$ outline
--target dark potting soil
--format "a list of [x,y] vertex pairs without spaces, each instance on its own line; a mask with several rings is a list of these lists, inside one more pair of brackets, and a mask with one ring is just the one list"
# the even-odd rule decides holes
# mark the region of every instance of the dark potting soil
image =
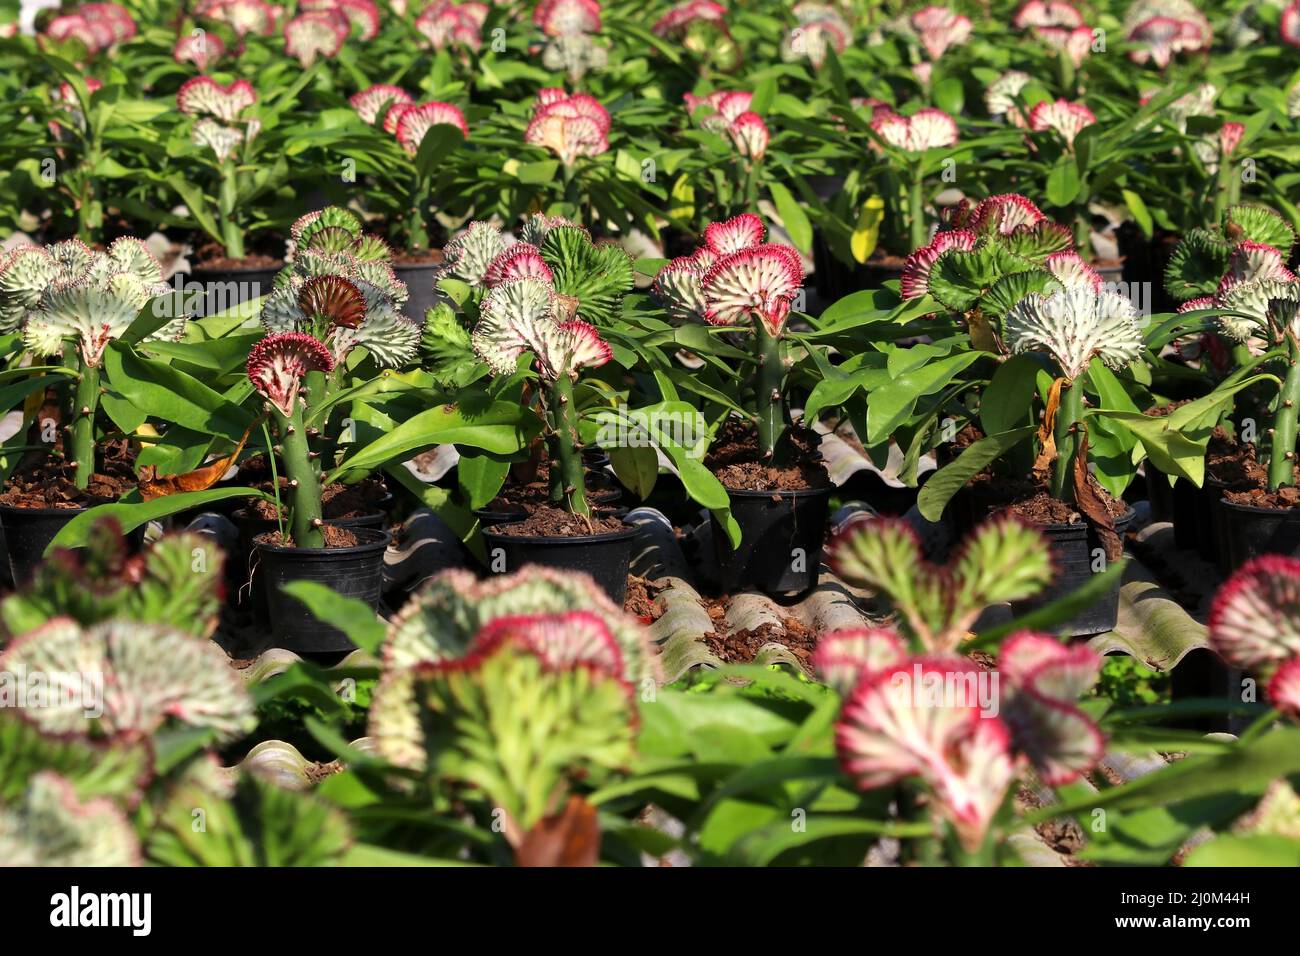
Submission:
[[[388,493],[382,482],[372,479],[366,479],[353,485],[333,483],[322,489],[322,517],[327,520],[354,518],[371,515],[380,510],[378,502]],[[247,506],[253,517],[264,520],[277,520],[275,503],[264,499],[250,499]],[[280,484],[282,499],[288,492],[287,479],[280,475]],[[265,482],[257,487],[270,494],[272,486],[270,482]]]
[[279,269],[284,265],[283,260],[274,256],[259,254],[255,254],[239,258],[232,258],[222,255],[218,255],[198,261],[193,268],[211,271],[225,271]]
[[768,644],[778,643],[788,648],[806,669],[812,670],[811,659],[818,643],[816,636],[806,625],[794,618],[787,618],[780,625],[769,622],[752,629],[746,629],[734,632],[720,631],[716,628],[719,622],[715,619],[715,630],[704,636],[705,643],[713,653],[726,662],[740,664],[753,662],[759,650]]
[[[1207,450],[1207,474],[1225,486],[1224,499],[1234,504],[1284,510],[1300,506],[1300,488],[1289,486],[1269,492],[1267,467],[1258,460],[1255,446],[1241,443],[1220,428],[1216,428],[1212,434]],[[1300,485],[1300,465],[1293,469],[1293,479]]]
[[493,530],[510,535],[550,537],[582,537],[612,533],[624,530],[628,526],[610,511],[594,510],[590,518],[545,505],[538,505],[524,520],[495,526]]
[[[325,524],[322,528],[326,550],[353,547],[358,544],[358,539],[355,533],[350,529],[329,524]],[[255,543],[277,546],[296,547],[291,536],[282,535],[279,530],[258,534],[254,539]]]
[[5,484],[0,503],[14,508],[45,509],[70,509],[93,506],[117,500],[136,486],[136,478],[132,466],[136,453],[125,440],[105,442],[98,448],[101,470],[93,473],[86,490],[76,488],[74,471],[69,462],[48,457],[13,475]]
[[628,575],[624,604],[625,611],[647,625],[654,623],[664,612],[654,599],[659,589],[647,579],[633,575]]
[[1181,406],[1189,403],[1192,399],[1184,399],[1165,404],[1151,407],[1144,411],[1145,416],[1156,418],[1161,417],[1166,417]]
[[[522,509],[530,513],[535,507],[549,504],[549,462],[544,461],[537,467],[534,478],[526,482],[508,482],[486,508],[492,511],[510,511]],[[589,471],[584,475],[587,493],[608,491],[613,487],[607,476],[602,473]]]
[[[1083,514],[1074,506],[1055,498],[1039,483],[1026,479],[1001,477],[984,472],[974,478],[968,487],[974,501],[990,515],[1000,512],[1008,511],[1034,525],[1060,524],[1073,524],[1085,520]],[[1128,507],[1122,500],[1113,497],[1098,486],[1097,491],[1112,518],[1117,518],[1127,513]]]
[[444,251],[439,249],[421,250],[413,252],[394,252],[392,258],[393,263],[401,265],[412,265],[441,264],[445,259]]
[[788,433],[791,449],[791,461],[787,465],[775,467],[760,460],[756,429],[751,424],[732,419],[725,424],[714,441],[705,462],[722,484],[730,490],[777,491],[803,490],[826,487],[829,483],[828,474],[819,459],[819,436],[805,429],[791,428]]

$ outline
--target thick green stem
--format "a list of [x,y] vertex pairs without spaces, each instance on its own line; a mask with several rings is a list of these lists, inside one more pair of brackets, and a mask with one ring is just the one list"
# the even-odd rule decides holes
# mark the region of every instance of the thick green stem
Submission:
[[412,254],[429,249],[429,238],[425,215],[431,184],[423,177],[418,177],[415,183],[411,200],[410,220],[407,238],[407,252]]
[[1269,456],[1269,489],[1274,491],[1285,485],[1294,485],[1294,471],[1298,416],[1300,412],[1300,346],[1294,338],[1288,336],[1287,371],[1277,401],[1277,406],[1274,417]]
[[233,161],[228,160],[222,164],[219,201],[219,209],[221,220],[222,239],[226,254],[229,258],[240,259],[245,257],[244,237],[236,219],[239,206],[236,165]]
[[87,366],[78,358],[75,363],[81,368],[74,393],[71,411],[72,430],[71,435],[72,459],[75,464],[74,482],[79,489],[86,489],[94,472],[95,458],[94,423],[99,402],[100,386],[100,368]]
[[784,453],[784,442],[787,420],[782,388],[784,374],[779,337],[772,336],[761,321],[756,323],[755,342],[755,351],[758,362],[758,374],[755,386],[758,437],[760,454],[763,460],[778,464]]
[[1090,238],[1091,234],[1091,228],[1090,215],[1086,202],[1079,205],[1075,210],[1073,221],[1074,244],[1084,257],[1091,259],[1093,254]]
[[562,373],[550,389],[550,401],[553,426],[550,444],[551,462],[549,491],[552,505],[563,508],[575,514],[590,515],[591,509],[585,494],[585,474],[578,428],[578,412],[573,399],[573,382],[568,374]]
[[929,237],[929,231],[924,215],[924,186],[922,173],[919,164],[913,171],[908,197],[909,201],[909,224],[911,235],[911,243],[913,251],[921,248],[927,244]]
[[321,488],[319,478],[312,460],[303,420],[302,405],[298,403],[291,416],[286,417],[276,409],[271,409],[279,431],[281,457],[290,488],[291,534],[296,547],[303,548],[320,549],[324,547],[324,538],[321,528]]
[[1072,382],[1063,383],[1054,425],[1054,435],[1057,452],[1052,478],[1051,491],[1053,497],[1068,502],[1073,501],[1073,487],[1071,476],[1078,445],[1077,429],[1083,414],[1082,384],[1078,381]]

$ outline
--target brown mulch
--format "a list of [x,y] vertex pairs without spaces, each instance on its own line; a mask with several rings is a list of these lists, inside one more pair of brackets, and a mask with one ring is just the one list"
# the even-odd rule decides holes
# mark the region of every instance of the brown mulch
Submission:
[[[971,480],[968,489],[978,513],[992,514],[1009,511],[1030,523],[1038,525],[1076,523],[1085,519],[1075,506],[1052,497],[1042,484],[1027,479],[999,477],[985,471]],[[1129,506],[1122,500],[1113,497],[1098,487],[1098,492],[1112,518],[1118,518],[1127,512]]]
[[345,768],[339,759],[325,763],[309,763],[305,768],[304,772],[312,784],[317,784],[331,776],[340,772]]
[[280,269],[284,264],[283,259],[268,255],[256,254],[238,258],[232,258],[220,255],[197,262],[193,268],[212,271],[233,271],[243,269],[253,270],[266,269]]
[[730,490],[781,491],[820,488],[829,485],[829,479],[819,457],[819,436],[809,430],[792,427],[788,433],[792,451],[790,463],[778,468],[760,460],[756,430],[752,424],[733,419],[725,424],[712,444],[705,462],[722,484]]
[[[1226,486],[1223,498],[1234,504],[1264,508],[1285,509],[1300,507],[1300,487],[1286,486],[1273,491],[1268,491],[1268,471],[1266,465],[1258,460],[1256,446],[1247,444],[1243,445],[1220,428],[1215,428],[1207,447],[1207,475]],[[1300,485],[1300,464],[1293,469],[1294,480]]]
[[47,456],[12,476],[5,484],[0,503],[14,508],[47,509],[70,509],[93,506],[115,501],[136,487],[133,463],[136,453],[124,439],[102,443],[97,449],[100,470],[93,474],[86,490],[78,489],[75,483],[75,470],[67,461]]
[[404,265],[440,264],[446,260],[442,249],[433,249],[431,250],[421,250],[411,253],[394,251],[392,258],[393,264]]
[[761,648],[772,643],[784,644],[808,671],[812,669],[811,659],[818,642],[814,632],[795,618],[787,618],[779,625],[768,622],[754,628],[731,632],[720,632],[716,630],[704,636],[705,643],[713,653],[728,663],[752,663]]
[[[377,503],[388,493],[382,482],[370,478],[356,484],[331,483],[322,490],[322,516],[327,520],[354,518],[372,515],[381,510]],[[274,521],[278,519],[275,503],[264,499],[251,499],[246,506],[250,516],[257,519]],[[288,493],[287,478],[280,476],[280,485],[282,498]],[[270,481],[257,486],[269,494],[272,489]]]
[[[351,529],[334,525],[326,524],[321,527],[325,541],[325,549],[333,549],[355,547],[358,543],[357,535]],[[280,531],[276,530],[257,535],[253,542],[269,545],[295,547],[292,536],[281,535]]]
[[[1034,829],[1046,845],[1062,855],[1066,864],[1070,866],[1091,866],[1089,862],[1078,859],[1076,855],[1086,844],[1086,837],[1077,821],[1067,816],[1048,820],[1035,825]],[[1039,809],[1044,805],[1033,792],[1026,788],[1021,787],[1016,794],[1015,805],[1020,812],[1025,813]]]
[[595,510],[589,518],[545,505],[539,505],[523,520],[494,526],[488,531],[514,535],[553,537],[583,537],[610,533],[624,530],[627,526],[621,518],[608,511]]
[[663,615],[663,608],[655,601],[659,589],[647,579],[630,574],[627,579],[627,585],[624,604],[624,610],[645,625],[651,625]]
[[[486,506],[488,511],[505,511],[510,512],[522,510],[527,512],[549,503],[549,464],[544,462],[538,467],[535,479],[525,482],[508,482],[491,502]],[[586,490],[589,500],[597,502],[617,497],[617,491],[604,473],[588,471],[585,476]]]

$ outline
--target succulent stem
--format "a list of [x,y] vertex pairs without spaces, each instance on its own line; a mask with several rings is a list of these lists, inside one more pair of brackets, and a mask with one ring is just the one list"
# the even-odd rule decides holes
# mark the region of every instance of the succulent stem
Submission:
[[1274,491],[1283,485],[1294,485],[1294,455],[1300,411],[1300,347],[1294,337],[1288,335],[1287,368],[1274,416],[1268,466],[1269,490]]
[[88,367],[79,357],[74,361],[80,372],[71,404],[71,430],[72,460],[75,466],[74,482],[79,489],[87,488],[94,470],[94,424],[99,401],[100,370],[96,367]]
[[787,413],[782,391],[784,369],[781,360],[780,339],[771,335],[761,322],[756,322],[755,355],[758,362],[758,373],[755,388],[758,442],[761,460],[776,464],[784,457],[784,440],[787,423]]
[[297,403],[291,416],[286,417],[276,408],[272,412],[278,427],[283,450],[282,457],[290,488],[291,532],[295,545],[300,548],[320,549],[324,547],[324,537],[320,529],[321,507],[321,489],[309,451],[308,441],[302,421],[302,404]]
[[591,509],[585,495],[585,476],[577,425],[578,413],[572,392],[573,382],[569,375],[562,373],[551,388],[551,414],[553,418],[553,431],[550,437],[551,463],[549,482],[549,495],[552,505],[563,508],[575,514],[590,515]]
[[1072,502],[1074,497],[1071,477],[1078,446],[1077,430],[1083,415],[1082,382],[1065,382],[1062,387],[1054,424],[1054,436],[1057,452],[1051,483],[1051,495],[1061,501]]

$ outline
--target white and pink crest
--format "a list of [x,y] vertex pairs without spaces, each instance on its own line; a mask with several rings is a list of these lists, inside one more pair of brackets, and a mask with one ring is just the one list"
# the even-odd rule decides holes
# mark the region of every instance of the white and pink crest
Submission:
[[1067,146],[1072,146],[1076,137],[1082,129],[1097,122],[1097,118],[1086,105],[1061,99],[1037,103],[1031,110],[1028,119],[1030,129],[1037,131],[1054,130],[1066,142]]
[[975,234],[967,230],[958,229],[938,232],[927,246],[917,250],[908,256],[904,264],[900,284],[900,293],[903,299],[920,298],[928,293],[928,284],[931,270],[940,256],[951,250],[967,252],[973,250],[977,239]]
[[803,283],[803,268],[797,252],[791,247],[778,244],[764,244],[721,255],[701,279],[701,291],[706,304],[705,319],[712,324],[732,325],[755,320],[761,322],[771,336],[779,336],[790,313],[794,298]]
[[285,23],[284,32],[285,52],[297,59],[304,68],[311,66],[319,57],[332,58],[338,54],[351,30],[351,21],[336,9],[304,12]]
[[223,86],[206,75],[189,79],[181,85],[176,95],[177,108],[187,116],[210,115],[226,123],[235,122],[243,110],[257,102],[256,92],[248,81],[240,79]]
[[398,141],[409,155],[415,156],[419,151],[420,146],[429,130],[436,125],[450,125],[459,129],[463,137],[468,138],[469,130],[463,114],[455,105],[437,101],[432,101],[415,105],[407,105],[402,111],[396,123],[395,135]]

